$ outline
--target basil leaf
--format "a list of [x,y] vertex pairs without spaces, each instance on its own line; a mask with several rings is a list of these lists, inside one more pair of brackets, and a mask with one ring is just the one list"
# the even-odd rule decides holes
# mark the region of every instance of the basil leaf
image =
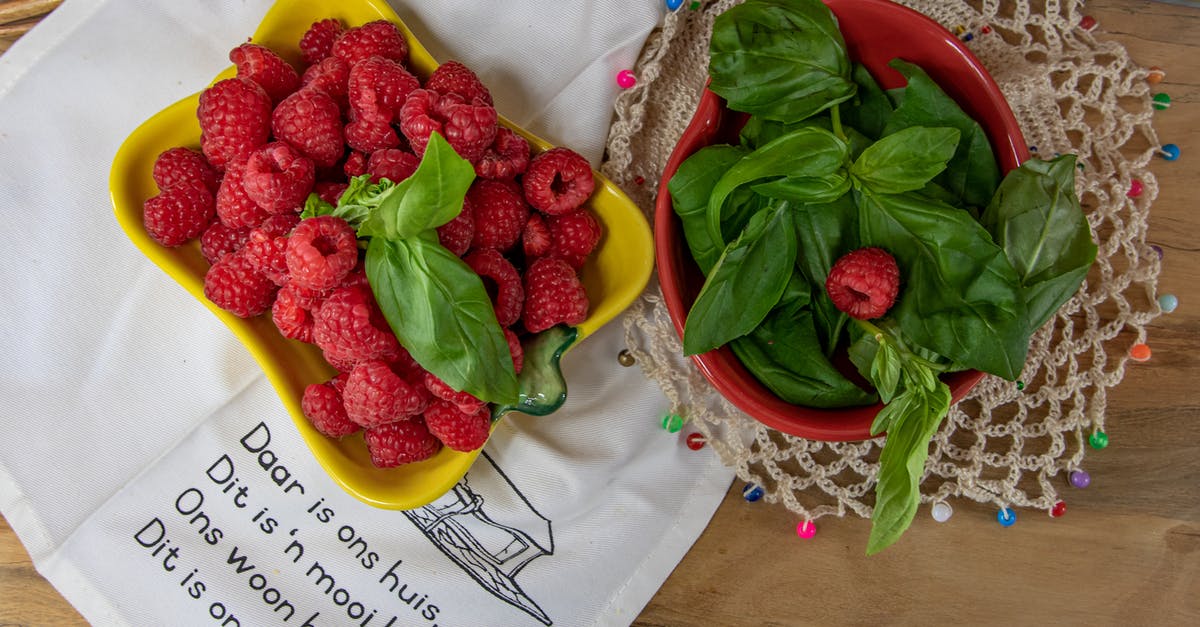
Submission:
[[952,126],[960,131],[961,138],[954,156],[936,181],[961,199],[961,204],[981,208],[989,202],[1002,178],[990,143],[982,127],[962,110],[919,66],[895,58],[888,64],[906,77],[907,82],[902,99],[889,119],[884,130],[885,136],[913,126],[938,127]]
[[799,121],[853,96],[857,85],[850,79],[851,69],[844,40],[831,11],[820,1],[747,0],[743,4],[730,8],[714,20],[710,43],[709,88],[726,100],[729,108],[784,122]]
[[809,177],[787,177],[749,186],[753,191],[764,196],[800,203],[817,203],[830,202],[845,195],[850,190],[851,184],[850,179],[845,171],[836,171],[826,175]]
[[335,208],[333,205],[324,200],[317,193],[310,193],[300,214],[300,219],[305,219],[318,216],[329,215],[333,213]]
[[754,215],[739,237],[728,245],[712,269],[691,308],[684,325],[683,346],[685,354],[692,355],[709,351],[753,330],[779,301],[789,283],[797,253],[797,247],[790,204],[780,201]]
[[806,308],[798,308],[790,312],[778,307],[747,335],[735,339],[728,344],[734,353],[751,374],[776,395],[786,402],[808,406],[826,408],[868,404],[874,402],[875,396],[859,387],[848,379],[823,355],[813,322],[812,311]]
[[[707,274],[720,256],[724,247],[724,240],[717,242],[709,235],[706,213],[710,196],[717,181],[731,166],[751,151],[740,147],[720,144],[702,148],[683,161],[668,183],[668,191],[671,195],[673,208],[680,220],[683,232],[692,256],[703,274]],[[752,214],[763,206],[761,199],[757,202],[739,203],[740,198],[730,198],[730,207],[746,207],[749,212],[733,208],[731,215],[722,225],[723,237],[726,233],[731,237],[741,230]],[[730,231],[730,222],[737,230]]]
[[402,344],[421,365],[455,389],[465,391],[485,401],[510,405],[517,401],[518,387],[511,354],[487,292],[480,277],[459,258],[439,244],[435,232],[431,230],[418,236],[399,239],[372,237],[366,251],[365,270],[380,307],[393,331]]
[[891,401],[897,390],[901,372],[901,357],[895,346],[890,342],[884,341],[879,347],[871,364],[869,375],[869,379],[875,387],[880,396],[881,401],[885,403]]
[[924,127],[909,127],[887,136],[865,149],[850,168],[850,174],[858,184],[863,185],[878,193],[894,194],[921,189],[947,167],[947,162],[955,153],[960,134],[957,129],[945,127],[930,128]]
[[891,99],[880,87],[865,66],[855,63],[852,67],[852,78],[857,85],[856,106],[842,106],[842,124],[852,126],[874,141],[881,137],[894,108]]
[[721,223],[726,213],[724,209],[727,197],[739,186],[766,178],[805,177],[824,177],[832,174],[844,166],[847,159],[848,149],[843,141],[824,129],[813,127],[804,127],[775,139],[743,157],[722,175],[712,190],[707,211],[708,224],[710,237],[723,246],[725,242],[721,231]]
[[869,190],[854,193],[859,206],[859,223],[862,246],[880,246],[896,257],[904,284],[900,296],[889,315],[912,343],[925,347],[966,366],[1014,380],[1023,368],[1031,332],[1026,328],[1024,300],[1020,296],[1018,274],[984,228],[965,211],[913,193],[888,195],[873,193]]
[[951,396],[948,386],[939,382],[933,392],[920,387],[910,387],[886,406],[898,408],[891,413],[885,442],[879,460],[880,467],[876,489],[876,498],[872,518],[872,526],[866,551],[867,555],[875,554],[895,542],[910,525],[920,503],[919,487],[928,455],[930,441],[949,409]]
[[1001,247],[1018,274],[1027,306],[1027,323],[1031,331],[1041,327],[1079,288],[1095,259],[1097,251],[1088,222],[1081,209],[1075,190],[1075,155],[1064,155],[1050,161],[1028,160],[1007,175],[981,217],[981,222]]
[[358,230],[361,236],[381,236],[392,239],[411,237],[445,224],[461,212],[466,193],[475,177],[474,165],[458,155],[439,133],[434,132],[418,167],[411,176],[396,184],[389,193],[380,197],[377,206]]
[[834,305],[824,288],[825,280],[835,260],[846,252],[858,248],[858,215],[852,197],[848,194],[828,203],[811,203],[797,206],[793,218],[795,223],[798,246],[797,266],[811,284],[814,320],[826,356],[831,356],[849,317]]

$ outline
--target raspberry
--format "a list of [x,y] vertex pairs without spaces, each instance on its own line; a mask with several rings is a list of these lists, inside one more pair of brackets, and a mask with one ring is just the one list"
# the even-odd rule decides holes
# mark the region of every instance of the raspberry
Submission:
[[430,405],[423,414],[427,429],[448,448],[462,452],[470,452],[482,448],[486,442],[490,433],[491,423],[490,413],[484,405],[473,412],[466,412],[451,402],[439,399]]
[[204,277],[204,294],[216,306],[241,318],[250,318],[258,315],[270,308],[278,288],[276,284],[256,269],[244,253],[240,251],[223,256],[211,266]]
[[474,219],[474,212],[469,199],[464,197],[463,209],[454,218],[436,229],[440,244],[456,255],[462,257],[470,248],[473,240],[475,228]]
[[552,216],[549,220],[549,227],[552,242],[550,254],[565,260],[577,270],[581,268],[589,254],[594,250],[600,239],[602,231],[599,221],[589,210],[583,208],[558,216]]
[[283,99],[277,106],[272,115],[272,129],[276,139],[284,142],[312,161],[317,168],[328,168],[337,163],[345,152],[341,111],[335,99],[325,92],[317,89],[302,89]]
[[350,420],[345,409],[342,396],[331,379],[330,382],[309,385],[305,388],[301,401],[301,407],[304,414],[309,420],[317,431],[328,437],[339,438],[356,433],[361,430],[361,426]]
[[587,317],[589,304],[584,288],[575,271],[566,261],[553,257],[544,257],[534,260],[527,269],[524,278],[526,295],[523,314],[524,325],[528,331],[536,333],[561,323],[569,325],[579,324]]
[[243,250],[251,265],[277,285],[281,286],[288,282],[288,272],[286,255],[288,236],[272,236],[258,227],[251,230]]
[[312,161],[284,142],[272,142],[253,152],[247,161],[243,177],[243,186],[248,197],[271,214],[298,213],[312,189],[315,179],[315,167]]
[[288,236],[294,228],[299,224],[300,218],[298,214],[292,213],[270,215],[257,227],[269,236],[276,237]]
[[225,254],[235,252],[243,247],[248,238],[250,229],[248,227],[232,228],[218,220],[212,222],[200,237],[200,247],[203,257],[211,264]]
[[893,256],[882,248],[870,247],[855,250],[839,258],[834,264],[825,282],[826,291],[836,307],[853,318],[866,320],[881,317],[891,308],[897,298],[899,287],[899,269]]
[[357,236],[353,228],[343,218],[327,215],[303,219],[288,239],[286,258],[288,271],[294,281],[304,287],[319,290],[331,289],[339,284],[356,267],[358,260]]
[[395,119],[401,106],[410,94],[420,87],[419,80],[398,62],[380,57],[370,57],[352,66],[349,73],[347,92],[349,106],[361,115],[377,113],[388,118],[389,123]]
[[341,196],[347,188],[349,184],[337,182],[323,181],[314,184],[313,192],[317,194],[322,200],[332,205],[336,206]]
[[477,98],[484,104],[493,105],[492,95],[474,72],[461,62],[450,60],[438,66],[426,81],[424,88],[435,91],[442,95],[453,93],[462,97],[465,103],[474,103]]
[[481,158],[475,164],[476,174],[482,178],[497,179],[511,179],[526,172],[530,159],[530,150],[528,142],[521,136],[506,127],[498,127],[495,138],[490,147],[485,150]]
[[211,165],[219,170],[225,169],[227,164],[267,143],[269,138],[272,103],[270,96],[257,83],[245,78],[236,77],[219,81],[206,89],[200,94],[197,115],[201,131],[201,150]]
[[550,230],[543,215],[532,211],[521,235],[524,254],[528,260],[547,255],[550,251],[552,243]]
[[203,234],[211,222],[215,211],[213,195],[201,181],[191,181],[173,186],[146,200],[143,205],[143,224],[148,234],[161,245],[168,247],[178,246]]
[[322,349],[326,361],[340,370],[350,371],[356,363],[370,359],[393,360],[400,356],[401,348],[379,309],[369,288],[364,286],[348,286],[335,289],[318,308],[314,319],[313,338],[315,344]]
[[523,368],[523,347],[517,334],[509,328],[504,328],[503,330],[511,353],[514,364],[514,372],[519,375]]
[[380,468],[391,468],[404,464],[422,461],[433,457],[443,446],[440,440],[430,433],[423,420],[411,419],[364,430],[364,438],[373,464]]
[[486,406],[485,402],[466,392],[457,391],[432,373],[426,372],[423,378],[423,386],[437,399],[447,402],[461,411],[468,414],[474,413]]
[[236,66],[237,76],[249,79],[259,84],[266,92],[273,102],[277,103],[300,87],[300,76],[290,64],[269,48],[251,43],[246,43],[230,50],[229,59]]
[[346,142],[353,150],[369,154],[375,151],[388,148],[395,148],[401,145],[400,137],[391,124],[390,119],[384,112],[374,111],[363,114],[351,107],[348,124],[344,127],[344,134]]
[[305,64],[310,66],[330,57],[335,40],[342,34],[344,28],[340,21],[333,18],[314,21],[302,36],[298,46],[301,52],[302,59]]
[[364,427],[369,428],[406,419],[422,412],[428,405],[430,397],[407,381],[386,362],[379,360],[367,360],[356,365],[350,373],[343,394],[346,412],[352,421]]
[[490,282],[488,291],[492,296],[493,304],[497,320],[502,327],[507,327],[515,323],[520,319],[525,296],[521,278],[515,267],[498,250],[487,248],[475,249],[463,259],[480,277],[491,280],[485,282],[485,287]]
[[216,172],[200,152],[184,147],[175,147],[163,151],[156,159],[152,169],[152,176],[160,190],[165,190],[178,184],[190,181],[199,181],[214,195],[218,189],[219,179]]
[[432,90],[418,89],[413,91],[400,109],[400,128],[412,147],[415,154],[422,157],[432,132],[439,132],[461,157],[473,163],[479,160],[495,138],[498,118],[495,110],[491,105],[466,103],[461,96],[454,94],[440,95]]
[[354,150],[349,153],[343,165],[343,172],[347,178],[353,178],[367,173],[367,156],[360,151]]
[[376,20],[344,31],[333,43],[331,54],[344,60],[351,65],[373,56],[377,56],[399,62],[406,61],[408,54],[408,45],[401,31],[394,23],[384,20]]
[[532,158],[522,178],[522,183],[526,200],[536,209],[548,215],[562,215],[579,207],[593,194],[595,182],[590,164],[579,154],[567,148],[555,147]]
[[370,155],[367,165],[367,173],[371,175],[371,182],[378,182],[382,177],[394,182],[399,182],[411,176],[420,164],[420,160],[412,153],[396,148],[377,150]]
[[243,183],[246,164],[248,157],[242,157],[230,163],[221,181],[216,197],[216,213],[221,222],[232,228],[248,228],[258,226],[270,215],[247,195]]
[[322,91],[332,97],[342,112],[348,108],[347,93],[350,66],[342,59],[335,57],[328,57],[308,67],[301,77],[302,87]]
[[514,182],[484,179],[476,179],[469,188],[466,196],[471,203],[475,225],[475,231],[472,243],[473,248],[494,248],[504,252],[512,248],[519,240],[529,217],[530,211],[521,194],[520,189]]
[[272,320],[283,336],[292,339],[307,343],[313,343],[314,309],[320,305],[320,300],[311,298],[304,288],[289,283],[282,286],[278,292],[272,307]]

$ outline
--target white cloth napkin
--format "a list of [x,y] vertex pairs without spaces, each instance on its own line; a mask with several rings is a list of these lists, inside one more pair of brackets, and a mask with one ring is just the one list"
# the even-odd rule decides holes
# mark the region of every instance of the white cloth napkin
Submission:
[[[106,186],[111,160],[126,135],[151,114],[204,85],[227,64],[228,50],[250,36],[270,3],[265,0],[177,3],[124,0],[68,0],[0,58],[0,184],[5,200],[0,268],[0,345],[7,362],[0,376],[0,509],[27,547],[37,567],[88,620],[96,624],[467,625],[626,624],[634,619],[706,525],[733,476],[710,451],[691,452],[657,424],[668,403],[637,367],[620,367],[621,321],[615,321],[566,355],[563,365],[571,391],[566,406],[549,418],[507,418],[463,483],[429,508],[405,512],[374,509],[343,493],[312,459],[260,367],[226,327],[131,245],[114,220]],[[490,84],[500,112],[554,143],[570,145],[597,164],[603,153],[619,69],[632,66],[645,38],[662,17],[662,2],[624,0],[492,2],[395,0],[396,10],[438,59],[461,59]]]

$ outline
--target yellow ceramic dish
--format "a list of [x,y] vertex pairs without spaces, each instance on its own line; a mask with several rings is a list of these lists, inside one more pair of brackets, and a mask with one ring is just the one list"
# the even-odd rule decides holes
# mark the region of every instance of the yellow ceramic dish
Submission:
[[[315,346],[283,338],[266,315],[244,320],[215,307],[203,294],[203,279],[208,267],[196,241],[177,248],[163,248],[149,237],[142,223],[142,202],[159,192],[151,176],[154,160],[163,150],[176,146],[199,147],[199,128],[196,116],[199,92],[164,109],[133,131],[116,154],[110,176],[110,192],[117,220],[132,242],[148,257],[203,303],[238,336],[266,373],[313,454],[331,477],[350,494],[373,506],[391,509],[409,509],[426,505],[448,491],[466,472],[479,454],[443,450],[430,460],[386,470],[373,467],[361,436],[333,440],[318,433],[303,415],[299,404],[304,388],[311,383],[325,381],[336,373]],[[566,338],[566,347],[575,345],[626,309],[643,291],[653,267],[653,246],[649,225],[641,210],[616,186],[596,172],[597,187],[589,205],[602,224],[605,235],[581,273],[592,305],[589,317],[577,327],[574,342]],[[438,64],[383,0],[279,0],[264,17],[252,39],[299,65],[298,41],[314,20],[334,17],[349,27],[384,18],[397,23],[410,43],[410,69],[424,80]],[[501,118],[501,123],[524,136],[538,152],[549,149],[551,145]],[[215,77],[213,82],[236,74],[232,67]]]

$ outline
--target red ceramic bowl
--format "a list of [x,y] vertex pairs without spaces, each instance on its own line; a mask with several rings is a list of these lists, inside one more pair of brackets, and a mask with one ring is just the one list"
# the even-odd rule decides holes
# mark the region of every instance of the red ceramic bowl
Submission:
[[[851,58],[865,65],[884,89],[902,86],[905,78],[886,64],[897,56],[920,66],[986,130],[1002,170],[1008,172],[1030,156],[1014,116],[999,88],[975,56],[954,35],[926,16],[886,0],[825,0],[839,22]],[[702,147],[718,143],[737,143],[737,133],[747,116],[727,110],[721,97],[705,89],[693,118],[667,162],[659,187],[655,215],[655,236],[657,272],[668,310],[677,332],[682,336],[686,316],[705,279],[691,258],[666,185],[684,159]],[[727,346],[692,357],[711,384],[728,400],[752,417],[774,429],[797,436],[824,441],[850,441],[870,438],[870,426],[881,405],[836,409],[818,409],[783,402],[749,373]],[[949,374],[943,379],[951,388],[953,402],[960,401],[984,375],[976,370]]]

